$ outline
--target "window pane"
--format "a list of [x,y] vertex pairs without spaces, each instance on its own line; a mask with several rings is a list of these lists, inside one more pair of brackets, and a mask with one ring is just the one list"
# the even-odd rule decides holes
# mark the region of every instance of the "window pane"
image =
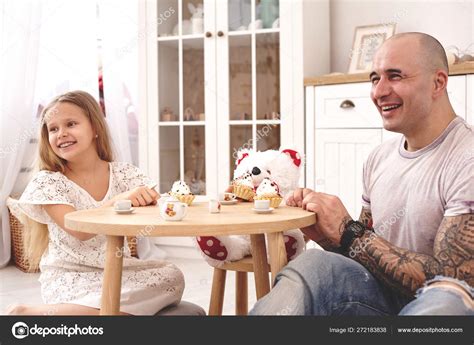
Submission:
[[199,34],[203,33],[204,27],[204,22],[203,1],[195,0],[183,0],[182,15],[183,13],[182,24],[182,35]]
[[236,0],[228,2],[228,19],[229,31],[247,30],[249,25],[251,21],[251,0]]
[[256,14],[257,20],[261,20],[261,28],[267,29],[268,28],[279,28],[279,0],[256,0]]
[[184,126],[184,180],[189,185],[191,192],[197,195],[202,195],[206,194],[206,182],[205,159],[205,130],[204,126]]
[[252,125],[231,125],[230,128],[230,174],[231,180],[233,177],[233,172],[235,168],[235,162],[238,157],[237,152],[238,154],[239,149],[244,148],[251,149],[253,148],[252,131]]
[[229,100],[230,104],[229,108],[230,116],[230,120],[252,120],[252,90],[251,39],[251,35],[244,35],[240,36],[229,36],[229,84]]
[[259,151],[264,151],[272,149],[277,150],[280,148],[280,125],[273,125],[268,124],[264,125],[257,125],[257,135],[256,133],[257,149]]
[[158,5],[157,10],[157,22],[158,36],[161,37],[176,35],[178,35],[177,28],[178,30],[178,0],[161,0],[156,4]]
[[179,62],[178,41],[172,40],[174,41],[165,41],[159,42],[158,47],[159,56],[158,59],[159,98],[160,121],[177,121],[179,114]]
[[183,117],[184,121],[205,121],[204,74],[204,48],[203,39],[199,38],[197,39],[189,39],[183,40],[183,90],[184,96],[183,100],[184,110]]
[[161,126],[159,132],[160,150],[159,154],[160,164],[160,176],[159,180],[160,188],[160,192],[163,193],[170,191],[172,186],[173,182],[180,179],[180,163],[179,140],[179,126]]
[[266,34],[257,34],[256,39],[257,49],[256,47],[257,71],[257,119],[279,119],[280,115],[280,80],[279,33],[268,33]]

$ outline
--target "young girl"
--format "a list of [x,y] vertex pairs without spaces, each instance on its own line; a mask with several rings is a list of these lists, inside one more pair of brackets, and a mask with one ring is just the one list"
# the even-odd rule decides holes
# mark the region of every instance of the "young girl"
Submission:
[[[159,196],[157,192],[144,186],[153,182],[131,164],[113,162],[109,133],[101,109],[92,96],[85,92],[75,91],[57,97],[43,110],[39,152],[40,170],[29,184],[18,202],[17,207],[35,223],[26,239],[30,262],[34,264],[40,259],[42,297],[46,305],[29,306],[16,304],[8,309],[9,314],[41,315],[45,314],[64,315],[99,315],[106,242],[105,236],[76,232],[64,226],[64,214],[78,210],[112,206],[117,199],[129,199],[135,207],[155,204]],[[121,310],[122,314],[152,315],[167,306],[180,301],[184,288],[183,275],[175,265],[162,261],[144,261],[130,257],[130,252],[125,250],[123,264]]]

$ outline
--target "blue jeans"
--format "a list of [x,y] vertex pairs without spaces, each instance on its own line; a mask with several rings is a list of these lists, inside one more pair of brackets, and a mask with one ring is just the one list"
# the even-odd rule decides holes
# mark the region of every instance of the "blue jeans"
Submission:
[[[473,315],[473,310],[464,302],[460,294],[441,288],[433,287],[425,292],[421,291],[416,299],[402,296],[397,294],[382,284],[367,271],[363,266],[351,259],[335,253],[315,249],[307,251],[291,262],[277,275],[275,285],[269,294],[259,300],[249,314],[254,315],[395,315],[400,313],[404,315],[430,315],[438,313],[464,315]],[[432,305],[437,305],[437,310],[432,309]]]

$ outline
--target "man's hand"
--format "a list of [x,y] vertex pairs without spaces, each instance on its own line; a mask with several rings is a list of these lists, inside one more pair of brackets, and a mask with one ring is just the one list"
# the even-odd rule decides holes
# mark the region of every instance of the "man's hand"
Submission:
[[316,225],[301,229],[307,236],[319,243],[328,240],[332,243],[333,247],[338,247],[340,244],[340,239],[346,223],[352,219],[346,209],[338,197],[322,193],[318,193],[307,188],[304,189],[298,189],[287,199],[287,205],[299,207],[316,213],[317,220]]
[[317,219],[316,225],[321,232],[328,239],[336,246],[340,246],[340,240],[346,224],[351,220],[351,217],[339,198],[335,196],[323,193],[312,192],[305,196],[302,202],[302,208],[316,213]]
[[297,188],[293,193],[293,194],[289,196],[286,202],[288,206],[298,207],[302,207],[302,203],[304,198],[309,194],[314,192],[314,191],[308,188]]

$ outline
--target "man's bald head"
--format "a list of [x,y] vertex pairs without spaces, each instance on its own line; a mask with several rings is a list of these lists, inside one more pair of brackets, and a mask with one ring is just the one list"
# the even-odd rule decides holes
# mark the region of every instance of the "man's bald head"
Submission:
[[444,48],[438,40],[428,34],[417,32],[409,32],[407,33],[400,33],[393,36],[383,43],[382,47],[396,40],[408,40],[417,42],[419,50],[414,57],[417,58],[421,65],[433,70],[437,70],[439,69],[444,70],[447,74],[449,71],[447,57]]

